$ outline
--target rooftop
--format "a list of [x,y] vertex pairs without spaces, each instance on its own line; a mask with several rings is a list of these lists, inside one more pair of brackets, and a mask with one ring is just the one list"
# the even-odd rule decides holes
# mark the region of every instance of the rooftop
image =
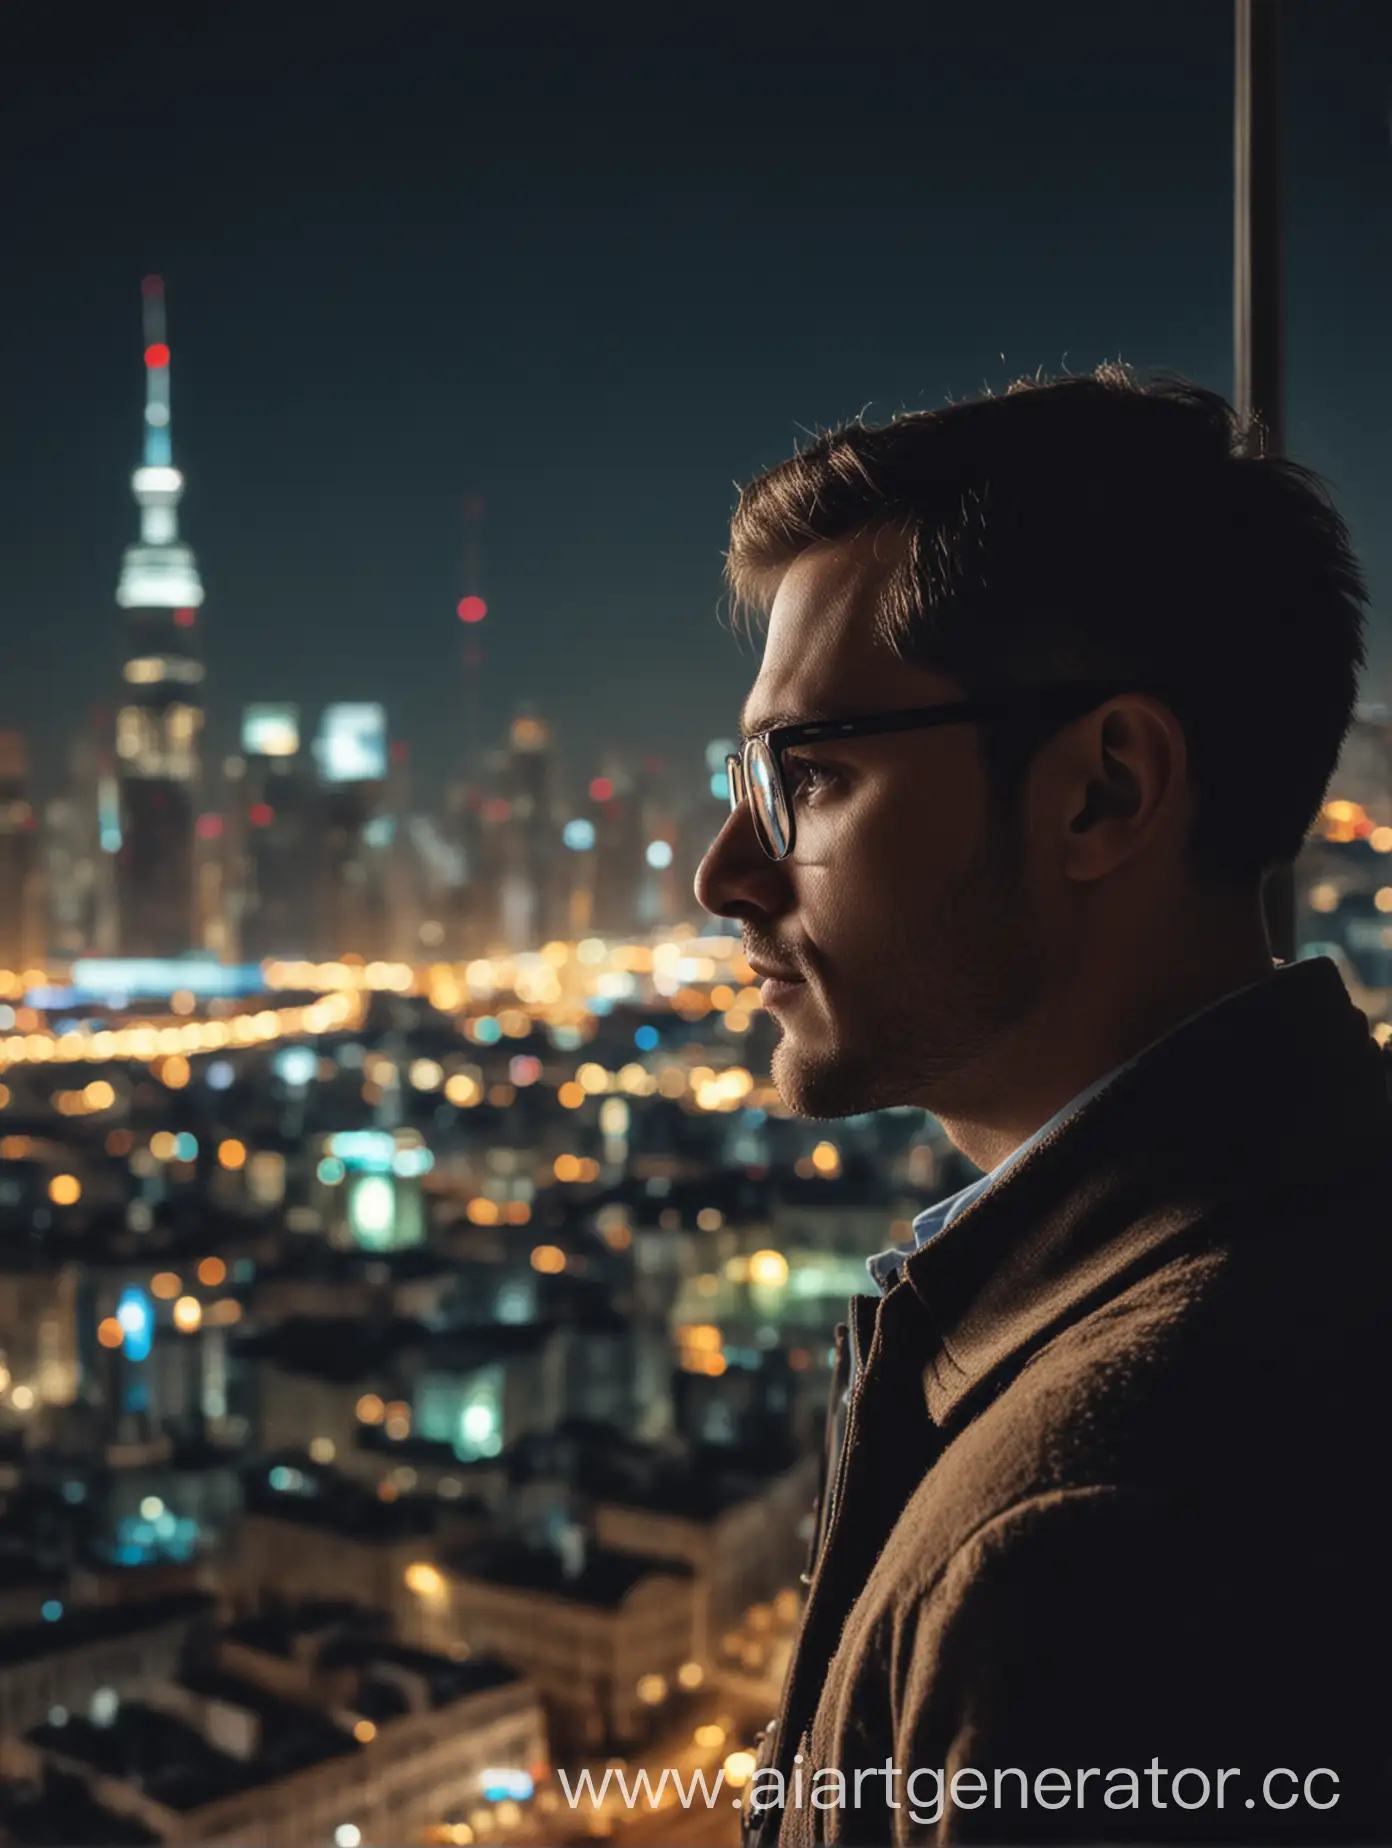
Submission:
[[245,1479],[245,1513],[331,1533],[362,1543],[388,1543],[432,1531],[439,1518],[439,1505],[432,1498],[404,1495],[386,1502],[351,1480],[303,1461],[298,1465],[304,1487],[298,1490],[272,1490],[268,1470],[260,1464]]
[[424,1370],[464,1374],[486,1366],[530,1355],[541,1350],[556,1333],[556,1323],[539,1321],[533,1323],[483,1325],[440,1332],[431,1337],[423,1356]]
[[662,1477],[610,1495],[605,1498],[614,1504],[672,1516],[699,1523],[713,1522],[731,1508],[751,1499],[758,1492],[757,1486],[744,1478],[692,1473]]
[[[319,1656],[319,1666],[325,1669],[351,1667],[360,1670],[358,1706],[369,1718],[386,1719],[403,1710],[400,1683],[389,1672],[397,1669],[419,1677],[433,1708],[443,1707],[470,1696],[517,1682],[521,1676],[509,1666],[485,1656],[459,1659],[395,1642],[364,1637],[341,1636],[326,1643]],[[384,1676],[375,1672],[382,1669],[389,1671]]]
[[265,1360],[288,1373],[308,1375],[346,1385],[368,1380],[390,1366],[406,1349],[423,1347],[430,1336],[421,1323],[401,1317],[369,1323],[360,1317],[325,1317],[293,1316],[261,1334],[245,1337],[236,1344],[240,1358]]
[[579,1572],[568,1576],[560,1555],[550,1549],[511,1547],[484,1552],[468,1551],[449,1562],[457,1575],[511,1588],[531,1590],[606,1609],[617,1609],[638,1583],[655,1574],[689,1579],[692,1570],[685,1562],[588,1546]]
[[104,1808],[94,1799],[86,1782],[75,1775],[60,1773],[50,1767],[41,1788],[13,1783],[0,1784],[0,1832],[6,1842],[22,1844],[27,1848],[142,1848],[159,1843],[160,1838],[136,1819]]
[[192,1694],[252,1713],[261,1721],[260,1749],[254,1762],[266,1765],[262,1776],[267,1778],[347,1752],[352,1744],[341,1728],[324,1714],[312,1708],[280,1698],[257,1683],[209,1661],[185,1666],[179,1681]]
[[152,1801],[178,1811],[190,1810],[248,1787],[260,1780],[249,1774],[249,1766],[209,1745],[195,1728],[184,1721],[134,1702],[121,1705],[109,1725],[98,1725],[84,1716],[74,1715],[59,1723],[45,1722],[27,1735],[33,1744],[87,1766],[104,1776],[134,1784]]
[[103,1775],[136,1785],[149,1800],[179,1812],[186,1812],[359,1748],[349,1735],[312,1710],[277,1701],[233,1677],[212,1671],[186,1683],[191,1690],[254,1714],[261,1719],[259,1750],[245,1760],[213,1747],[190,1722],[135,1700],[120,1704],[105,1725],[75,1714],[59,1725],[48,1721],[27,1735],[34,1744],[88,1765]]
[[189,1591],[143,1602],[93,1606],[68,1606],[56,1621],[38,1621],[0,1630],[0,1666],[11,1665],[181,1622],[192,1623],[212,1612],[216,1600],[205,1592]]
[[345,1600],[314,1600],[301,1602],[282,1611],[265,1613],[230,1624],[223,1633],[228,1640],[265,1653],[290,1659],[297,1638],[320,1636],[326,1644],[346,1635],[355,1637],[390,1629],[389,1613],[369,1609]]

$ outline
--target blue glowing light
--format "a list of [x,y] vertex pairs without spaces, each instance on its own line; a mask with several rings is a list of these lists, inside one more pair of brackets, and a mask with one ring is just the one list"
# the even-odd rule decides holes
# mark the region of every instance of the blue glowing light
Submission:
[[336,1159],[345,1167],[359,1172],[386,1173],[391,1171],[396,1152],[395,1138],[390,1131],[369,1129],[339,1132],[329,1137],[328,1154]]
[[291,1046],[278,1051],[272,1060],[272,1067],[278,1077],[285,1083],[293,1087],[304,1087],[311,1083],[317,1074],[318,1060],[316,1053],[308,1046]]
[[728,803],[730,796],[730,787],[728,774],[722,770],[711,775],[710,780],[710,791],[713,798]]
[[259,965],[225,966],[210,958],[164,959],[78,958],[70,968],[70,980],[75,986],[107,996],[114,994],[147,998],[166,998],[181,989],[202,996],[244,996],[263,993],[265,984]]
[[532,1796],[535,1782],[526,1770],[489,1767],[482,1772],[480,1781],[483,1794],[488,1801],[500,1801],[506,1799],[522,1802]]
[[636,1029],[634,1035],[634,1043],[641,1050],[650,1051],[656,1048],[659,1042],[659,1034],[656,1028],[648,1023]]
[[321,1183],[331,1186],[338,1185],[344,1179],[346,1171],[345,1164],[337,1156],[326,1156],[318,1163],[316,1174]]
[[723,738],[712,741],[706,748],[705,757],[707,768],[713,772],[719,771],[723,773],[727,757],[735,752],[736,746],[732,740]]
[[664,840],[655,840],[647,845],[645,856],[647,865],[654,870],[665,870],[671,866],[673,859],[673,850],[671,844]]
[[152,1304],[145,1292],[135,1287],[127,1287],[118,1301],[116,1319],[124,1333],[124,1347],[127,1357],[134,1362],[143,1362],[151,1351],[153,1320]]
[[56,1599],[49,1599],[42,1604],[40,1613],[43,1620],[47,1622],[58,1622],[64,1614],[64,1605]]
[[186,1131],[178,1134],[175,1139],[175,1159],[182,1162],[191,1162],[197,1159],[199,1148],[197,1138],[191,1133]]
[[235,1076],[234,1066],[224,1058],[211,1061],[206,1070],[205,1079],[209,1088],[218,1091],[225,1091],[233,1084]]
[[154,1522],[130,1516],[117,1519],[115,1541],[108,1554],[117,1564],[135,1566],[153,1563],[161,1560],[188,1561],[196,1555],[199,1532],[197,1522],[187,1517],[173,1517],[167,1513]]
[[496,1044],[502,1036],[502,1030],[497,1018],[485,1015],[479,1018],[474,1024],[474,1037],[477,1043],[488,1045]]
[[[26,991],[23,998],[24,1005],[39,1011],[57,1011],[87,1006],[106,1005],[106,997],[92,991],[69,986],[41,986]],[[6,1026],[13,1026],[13,1010],[6,1009],[11,1016]]]
[[435,1157],[429,1149],[422,1147],[397,1150],[393,1160],[393,1168],[396,1175],[402,1178],[412,1178],[421,1176],[431,1171],[435,1164]]
[[565,846],[574,851],[580,852],[592,849],[595,844],[595,829],[593,823],[587,819],[579,818],[567,822],[561,835]]

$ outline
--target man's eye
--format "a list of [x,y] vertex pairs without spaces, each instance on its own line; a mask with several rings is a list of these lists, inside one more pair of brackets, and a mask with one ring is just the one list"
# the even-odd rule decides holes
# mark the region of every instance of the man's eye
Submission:
[[785,772],[789,785],[790,793],[795,800],[805,800],[823,794],[833,786],[836,780],[836,774],[832,766],[807,760],[790,758],[785,760]]

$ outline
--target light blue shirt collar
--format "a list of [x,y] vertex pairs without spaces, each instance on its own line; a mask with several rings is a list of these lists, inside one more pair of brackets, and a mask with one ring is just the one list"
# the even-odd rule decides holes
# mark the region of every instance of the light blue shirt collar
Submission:
[[867,1258],[867,1268],[877,1288],[883,1293],[897,1280],[899,1269],[905,1258],[930,1241],[986,1191],[1012,1166],[1047,1135],[1078,1112],[1135,1060],[1131,1060],[1109,1072],[1083,1090],[989,1172],[980,1176],[956,1193],[935,1203],[912,1221],[912,1242],[902,1247],[894,1247]]
[[1201,1008],[1132,1057],[1089,1085],[992,1169],[950,1197],[935,1203],[912,1221],[912,1243],[891,1248],[867,1258],[867,1268],[874,1285],[882,1294],[896,1282],[904,1260],[939,1234],[1040,1141],[1072,1117],[1119,1076],[1140,1061],[1156,1045],[1196,1019],[1259,984],[1248,984]]

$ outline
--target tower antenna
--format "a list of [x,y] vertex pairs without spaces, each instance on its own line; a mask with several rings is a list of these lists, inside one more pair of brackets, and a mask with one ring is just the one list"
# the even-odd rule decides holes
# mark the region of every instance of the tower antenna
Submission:
[[468,770],[471,774],[482,754],[481,721],[481,691],[483,652],[478,626],[487,614],[487,604],[482,594],[482,545],[485,502],[481,495],[471,491],[465,495],[463,505],[465,529],[464,561],[465,593],[457,607],[458,617],[471,628],[463,649],[465,689]]
[[146,467],[169,467],[172,462],[170,419],[170,356],[166,335],[163,279],[152,274],[142,281],[142,308],[146,377],[143,458]]

